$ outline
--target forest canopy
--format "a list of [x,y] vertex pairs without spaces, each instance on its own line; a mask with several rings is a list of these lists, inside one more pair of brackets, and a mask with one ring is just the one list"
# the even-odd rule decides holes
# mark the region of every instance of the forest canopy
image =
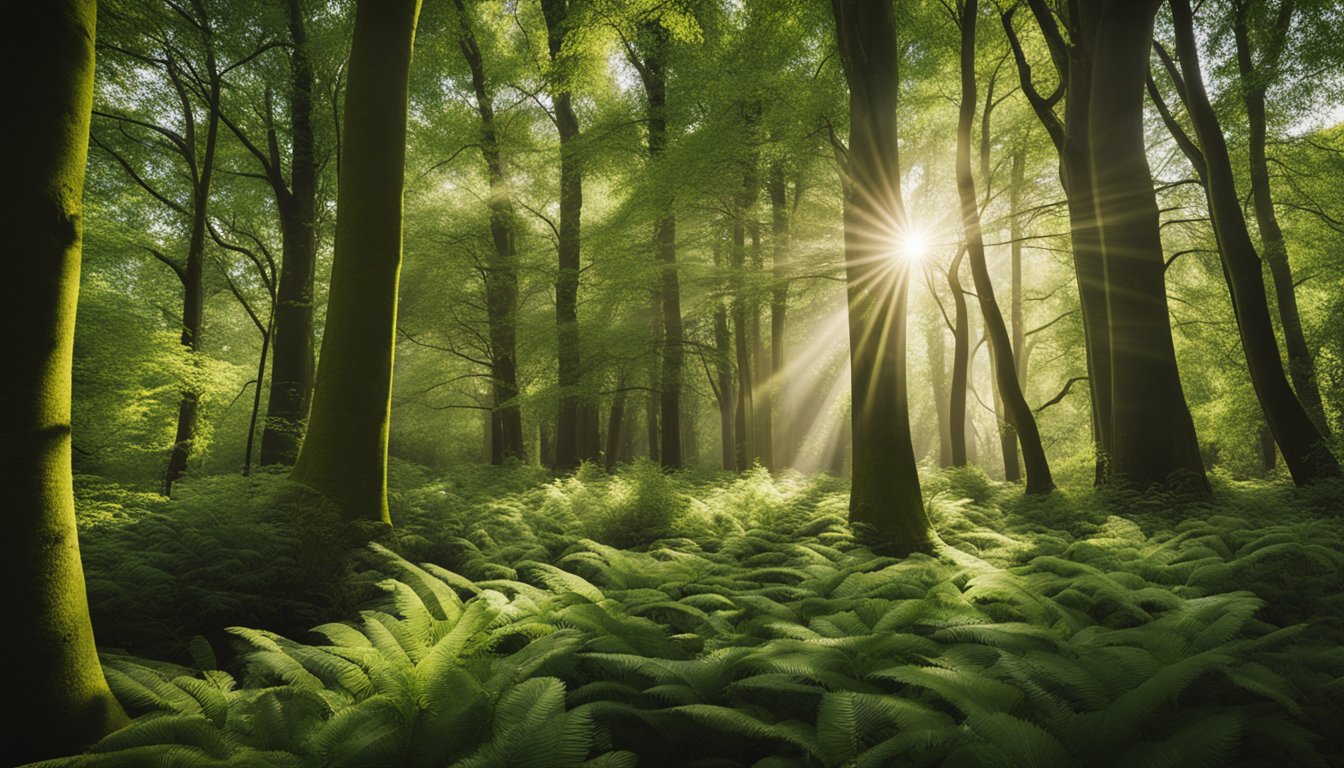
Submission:
[[13,170],[0,206],[15,275],[1,285],[6,359],[0,442],[16,527],[0,552],[21,627],[5,639],[31,698],[0,765],[634,765],[1160,764],[1339,765],[1344,568],[1339,526],[1344,417],[1344,6],[1335,0],[54,0],[4,29],[5,90],[21,109],[4,129]]

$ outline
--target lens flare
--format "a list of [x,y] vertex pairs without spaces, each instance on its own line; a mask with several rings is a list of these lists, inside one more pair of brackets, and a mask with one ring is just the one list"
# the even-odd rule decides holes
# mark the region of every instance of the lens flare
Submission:
[[909,263],[914,264],[922,263],[929,253],[932,244],[924,233],[917,230],[909,230],[900,235],[896,244],[894,255]]

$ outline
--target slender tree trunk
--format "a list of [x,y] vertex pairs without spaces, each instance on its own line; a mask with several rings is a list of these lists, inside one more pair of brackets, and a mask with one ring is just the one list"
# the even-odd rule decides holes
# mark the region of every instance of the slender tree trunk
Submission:
[[20,764],[77,751],[127,722],[123,711],[108,689],[96,652],[77,539],[71,467],[71,370],[82,239],[82,201],[94,76],[95,3],[91,0],[52,0],[11,14],[0,35],[5,95],[23,108],[22,118],[4,121],[3,142],[7,152],[6,180],[0,192],[0,225],[8,252],[6,280],[0,283],[0,319],[5,330],[0,346],[7,371],[0,381],[0,471],[6,493],[6,532],[0,539],[0,577],[5,585],[7,619],[3,647],[10,682],[23,701],[6,713],[5,764]]
[[[199,363],[198,356],[201,350],[204,306],[204,264],[208,219],[208,210],[219,124],[220,83],[212,44],[206,31],[206,67],[209,84],[204,144],[198,167],[193,168],[192,191],[192,219],[187,259],[182,278],[184,289],[181,344],[189,350],[194,365]],[[170,495],[174,483],[186,474],[188,461],[196,435],[200,393],[193,388],[183,391],[179,404],[176,432],[164,479],[163,495]],[[194,143],[194,128],[191,124],[190,106],[183,101],[188,115],[187,137]]]
[[[558,384],[561,392],[556,427],[556,466],[560,468],[576,467],[581,459],[593,459],[597,443],[583,435],[581,407],[578,391],[581,377],[581,367],[577,309],[580,267],[582,192],[582,172],[576,150],[579,128],[578,119],[572,104],[572,96],[568,88],[552,89],[551,97],[560,146],[560,178],[556,307]],[[567,30],[569,9],[567,0],[544,0],[541,4],[548,32],[548,46],[552,68],[558,71],[566,64],[562,51]],[[585,441],[592,444],[587,450],[579,450]]]
[[[762,303],[756,290],[752,289],[748,297],[749,322],[753,355],[752,398],[753,406],[752,417],[753,429],[752,440],[756,460],[769,471],[774,469],[772,412],[774,407],[770,389],[771,385],[770,352],[762,332],[761,315]],[[765,269],[760,224],[753,215],[748,225],[752,243],[752,265],[755,273],[760,274]],[[753,178],[753,184],[758,183],[758,179]]]
[[897,147],[898,50],[892,6],[863,0],[831,0],[840,52],[850,93],[850,139],[844,208],[844,219],[852,400],[852,465],[850,521],[873,529],[875,536],[896,552],[932,551],[933,533],[924,507],[910,435],[906,373],[906,319],[909,265],[893,264],[887,254],[891,237],[908,226],[900,192]]
[[950,420],[949,406],[950,400],[949,385],[946,366],[946,346],[943,330],[944,326],[941,317],[929,316],[926,320],[926,342],[931,393],[934,403],[936,421],[938,429],[938,467],[943,468],[952,466],[952,442],[949,424]]
[[463,0],[454,0],[459,26],[459,49],[469,67],[477,109],[481,122],[481,152],[486,165],[490,189],[487,202],[490,215],[489,230],[492,247],[485,271],[485,283],[493,398],[492,433],[492,464],[503,464],[507,459],[522,460],[525,454],[521,414],[517,401],[516,329],[518,297],[516,226],[508,180],[499,146],[492,93],[485,74],[483,58]]
[[625,423],[625,394],[626,378],[623,372],[617,380],[616,391],[613,396],[608,417],[607,436],[605,454],[605,470],[609,473],[613,471],[617,462],[621,460],[621,448],[626,428]]
[[389,522],[386,487],[387,451],[402,236],[402,204],[410,63],[420,0],[360,0],[357,5],[346,95],[342,181],[338,192],[336,238],[326,323],[308,431],[293,470],[292,477],[333,499],[348,519]]
[[661,354],[664,344],[661,286],[652,292],[652,301],[651,332],[653,353],[650,360],[649,373],[649,391],[646,407],[645,425],[649,461],[661,462],[661,446],[659,424],[659,415],[662,402],[660,368]]
[[770,307],[770,378],[767,389],[771,402],[780,404],[772,429],[773,442],[772,449],[774,467],[782,469],[792,466],[796,452],[786,378],[786,352],[785,341],[789,292],[788,275],[790,248],[789,213],[787,205],[787,186],[782,163],[776,162],[771,167],[768,186],[771,201],[772,223],[772,272],[773,282]]
[[1112,434],[1111,471],[1123,482],[1143,487],[1153,484],[1196,490],[1208,490],[1194,427],[1182,390],[1169,323],[1158,209],[1145,150],[1142,107],[1154,19],[1161,0],[1102,0],[1098,13],[1089,122],[1094,197],[1104,259],[1110,324],[1112,395]]
[[[312,120],[313,73],[307,50],[307,40],[300,0],[289,0],[288,7],[292,49],[290,55],[291,92],[289,100],[292,162],[289,187],[280,178],[277,151],[272,183],[280,213],[283,248],[274,319],[274,347],[271,382],[261,448],[261,465],[293,465],[306,429],[314,372],[314,281],[316,270],[316,185],[317,167]],[[270,137],[274,147],[274,130]]]
[[257,424],[260,415],[262,386],[265,379],[266,366],[274,329],[275,306],[272,302],[269,327],[262,332],[262,343],[257,366],[257,375],[252,406],[249,419],[248,431],[245,449],[243,476],[249,476],[252,468],[252,457],[254,452]]
[[1283,365],[1268,305],[1261,264],[1246,225],[1223,131],[1205,89],[1199,61],[1190,0],[1170,0],[1177,43],[1177,55],[1184,75],[1187,106],[1206,163],[1208,196],[1225,274],[1230,289],[1251,380],[1270,429],[1296,484],[1305,485],[1322,476],[1336,476],[1341,472],[1337,461],[1289,384]]
[[1259,66],[1254,63],[1246,16],[1248,0],[1235,0],[1233,29],[1249,136],[1250,178],[1253,206],[1262,245],[1261,251],[1270,269],[1282,331],[1288,356],[1288,368],[1296,394],[1322,435],[1329,436],[1329,427],[1325,415],[1314,362],[1305,338],[1296,296],[1293,274],[1285,241],[1274,205],[1266,147],[1267,127],[1265,98],[1267,85],[1277,67],[1295,6],[1291,0],[1282,2],[1264,59]]
[[[1007,422],[1021,443],[1027,476],[1026,491],[1030,493],[1047,493],[1055,487],[1035,420],[1018,383],[1009,334],[996,300],[986,261],[971,161],[971,132],[976,106],[975,40],[978,0],[965,0],[961,17],[961,98],[956,165],[957,184],[960,197],[963,227],[967,241],[973,278],[989,341],[997,390]],[[1016,461],[1016,452],[1009,440],[1003,440],[1005,468]]]
[[956,255],[948,271],[947,277],[954,303],[954,346],[950,393],[949,416],[950,452],[951,467],[965,467],[968,461],[967,437],[968,433],[967,404],[970,355],[968,309],[960,277],[960,268],[967,251],[963,245]]
[[754,180],[748,172],[738,197],[732,227],[731,284],[732,288],[731,311],[735,345],[737,390],[734,421],[736,470],[743,471],[749,469],[757,456],[753,439],[754,398],[752,347],[748,323],[748,301],[745,295],[744,274],[746,267],[746,217],[754,198]]
[[1025,146],[1020,145],[1013,151],[1009,190],[1010,206],[1011,316],[1012,326],[1012,348],[1016,374],[1020,388],[1025,394],[1027,387],[1027,359],[1025,355],[1025,335],[1022,263],[1022,243],[1023,233],[1020,220],[1025,171]]

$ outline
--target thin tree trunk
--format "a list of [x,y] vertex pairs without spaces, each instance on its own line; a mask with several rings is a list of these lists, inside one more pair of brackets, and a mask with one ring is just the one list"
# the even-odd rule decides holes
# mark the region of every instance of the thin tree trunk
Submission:
[[944,326],[941,317],[928,316],[926,320],[926,343],[931,389],[938,432],[938,467],[943,468],[952,466],[952,444],[949,425],[950,417],[949,409],[950,401],[949,385],[946,364],[946,342],[943,332]]
[[772,450],[775,467],[782,469],[792,466],[796,452],[786,378],[786,352],[785,341],[789,292],[788,275],[790,248],[789,213],[787,205],[787,186],[782,163],[776,162],[771,167],[768,185],[771,202],[772,222],[772,272],[773,282],[770,307],[770,377],[768,388],[771,403],[779,404],[772,430],[773,436]]
[[1240,203],[1227,146],[1219,120],[1209,100],[1200,67],[1190,0],[1170,0],[1177,45],[1177,54],[1184,76],[1187,107],[1205,160],[1208,196],[1225,274],[1232,297],[1251,380],[1269,426],[1295,482],[1303,486],[1320,477],[1336,476],[1341,472],[1337,461],[1289,384],[1281,358],[1268,305],[1260,259],[1251,240]]
[[3,141],[7,154],[5,185],[0,190],[0,231],[9,254],[6,280],[0,283],[0,316],[5,332],[0,346],[7,372],[0,380],[0,464],[6,497],[6,532],[0,539],[0,577],[5,585],[7,619],[3,649],[10,666],[7,677],[23,702],[7,711],[4,759],[20,764],[75,752],[126,723],[125,713],[110,692],[100,666],[89,615],[77,537],[71,467],[71,374],[82,239],[82,201],[94,76],[95,3],[91,0],[60,0],[27,7],[22,14],[11,13],[0,36],[5,94],[23,107],[22,117],[4,121]]
[[617,462],[621,460],[620,454],[625,428],[625,387],[626,379],[623,372],[618,378],[616,389],[611,402],[608,420],[605,459],[605,470],[609,473],[614,470]]
[[273,302],[271,309],[270,318],[270,326],[262,335],[262,344],[258,361],[256,382],[252,406],[249,419],[248,433],[245,448],[244,466],[242,472],[243,476],[249,476],[251,472],[257,425],[260,416],[262,386],[264,382],[267,360],[270,349],[270,342],[273,335],[274,325],[275,307]]
[[954,346],[950,393],[949,415],[950,459],[952,467],[965,467],[968,461],[967,436],[968,432],[967,405],[970,356],[968,309],[960,277],[960,268],[967,252],[964,245],[957,253],[947,273],[947,277],[954,304],[954,326],[953,330]]
[[752,375],[752,349],[747,316],[749,303],[745,297],[744,274],[746,267],[746,215],[754,201],[754,180],[748,172],[737,198],[732,228],[731,284],[732,288],[731,311],[735,345],[737,390],[734,421],[736,470],[743,471],[749,469],[757,456],[753,440],[754,390]]
[[321,492],[337,503],[346,519],[389,522],[386,477],[398,285],[402,252],[402,204],[410,63],[420,0],[361,0],[357,5],[346,95],[342,181],[338,192],[336,237],[326,322],[308,430],[291,477]]
[[898,48],[892,6],[863,0],[831,0],[840,52],[850,93],[850,141],[843,217],[844,221],[851,374],[852,473],[849,517],[852,523],[867,527],[894,552],[932,551],[934,538],[923,502],[910,434],[906,372],[906,319],[909,265],[891,263],[887,255],[891,236],[908,226],[899,187],[900,176],[897,149]]
[[316,270],[316,183],[317,167],[312,119],[313,72],[307,51],[307,40],[300,0],[289,0],[288,7],[292,47],[290,55],[291,90],[289,102],[292,158],[290,184],[286,186],[280,173],[273,126],[269,133],[272,184],[280,213],[283,248],[274,319],[274,349],[271,383],[261,447],[261,465],[293,465],[306,429],[314,375],[314,281]]
[[[956,166],[957,185],[960,197],[963,227],[967,241],[972,273],[991,351],[994,378],[1007,422],[1021,443],[1027,473],[1026,492],[1036,494],[1047,493],[1055,487],[1034,417],[1018,383],[1009,334],[996,300],[992,283],[987,267],[971,160],[971,132],[976,106],[975,40],[978,0],[965,0],[961,17],[961,99]],[[1005,468],[1017,459],[1009,440],[1003,440]]]
[[[770,390],[771,384],[770,351],[762,332],[761,317],[762,303],[755,289],[749,291],[748,304],[751,346],[753,352],[752,411],[754,458],[769,471],[774,469],[772,412],[774,407]],[[753,215],[747,227],[751,237],[752,265],[755,272],[759,274],[764,271],[764,259],[759,221]]]
[[1249,136],[1250,177],[1253,206],[1262,245],[1261,251],[1270,269],[1282,331],[1288,356],[1288,368],[1296,394],[1322,435],[1328,436],[1330,432],[1323,405],[1314,362],[1303,331],[1289,256],[1274,204],[1266,149],[1267,127],[1265,98],[1267,85],[1277,67],[1296,4],[1291,0],[1283,0],[1263,61],[1258,67],[1254,62],[1246,19],[1247,0],[1236,0],[1233,29]]
[[1164,261],[1155,194],[1146,155],[1142,107],[1154,19],[1161,0],[1102,0],[1098,10],[1088,133],[1092,163],[1092,183],[1103,252],[1109,312],[1112,391],[1112,434],[1111,471],[1123,482],[1141,487],[1154,484],[1200,491],[1208,489],[1191,416],[1183,396],[1170,327],[1164,279]]

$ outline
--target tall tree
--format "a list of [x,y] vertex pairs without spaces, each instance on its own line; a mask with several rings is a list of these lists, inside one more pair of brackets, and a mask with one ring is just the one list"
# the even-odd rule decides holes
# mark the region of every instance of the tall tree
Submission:
[[309,427],[291,476],[334,500],[348,519],[388,522],[386,473],[398,288],[402,256],[402,204],[410,63],[420,0],[360,0],[356,9],[344,119],[341,183],[338,193],[336,236],[328,308]]
[[850,95],[849,149],[843,211],[850,347],[853,458],[849,517],[852,522],[868,526],[896,552],[931,551],[934,537],[923,502],[911,439],[905,364],[909,265],[891,259],[892,241],[906,231],[907,222],[900,190],[900,166],[897,148],[898,50],[892,5],[868,0],[831,0],[837,40]]
[[525,455],[521,413],[517,401],[519,390],[517,374],[517,318],[518,296],[516,220],[509,182],[501,153],[496,122],[493,89],[486,77],[483,57],[464,0],[454,0],[459,26],[458,46],[470,70],[472,87],[481,124],[480,149],[487,168],[487,176],[490,187],[487,198],[490,214],[489,228],[492,250],[485,269],[486,299],[490,340],[490,355],[493,395],[491,457],[493,464],[501,464],[507,458],[521,459]]
[[1193,14],[1189,0],[1170,0],[1176,39],[1176,49],[1183,81],[1179,90],[1183,94],[1204,161],[1207,196],[1226,278],[1232,299],[1251,380],[1270,429],[1296,484],[1306,484],[1322,476],[1338,476],[1340,468],[1312,420],[1292,389],[1285,374],[1268,305],[1260,259],[1247,228],[1222,127],[1205,88],[1197,48]]
[[580,273],[582,193],[582,171],[577,151],[579,125],[569,84],[572,74],[566,70],[565,43],[572,22],[570,0],[542,0],[541,4],[548,34],[548,49],[552,66],[550,82],[552,117],[559,136],[560,160],[559,224],[557,230],[558,265],[556,283],[556,305],[558,384],[561,392],[556,429],[556,466],[563,468],[575,467],[579,464],[582,423],[578,390],[582,373],[577,312],[577,301]]
[[1330,428],[1325,418],[1314,358],[1306,341],[1296,295],[1296,286],[1285,240],[1275,206],[1266,148],[1268,135],[1266,100],[1268,86],[1277,79],[1297,5],[1296,0],[1282,0],[1266,31],[1262,53],[1257,62],[1251,35],[1251,14],[1267,5],[1246,0],[1233,0],[1233,32],[1238,70],[1249,135],[1248,149],[1252,204],[1261,242],[1261,252],[1269,268],[1288,359],[1288,368],[1296,394],[1320,431],[1328,436]]
[[[982,313],[994,364],[993,369],[997,392],[1002,402],[1005,417],[1020,442],[1026,469],[1026,492],[1031,493],[1049,493],[1054,484],[1034,416],[1024,397],[1017,377],[1011,338],[996,300],[986,261],[977,196],[971,161],[971,132],[977,104],[976,67],[976,25],[979,0],[965,0],[960,14],[961,32],[960,72],[961,90],[956,161],[956,173],[963,225],[977,297]],[[1005,441],[1005,464],[1013,447]]]
[[1124,482],[1141,487],[1156,484],[1198,490],[1208,489],[1192,419],[1182,391],[1169,320],[1158,207],[1146,152],[1143,119],[1143,100],[1154,21],[1162,0],[1102,0],[1097,8],[1088,129],[1094,199],[1104,262],[1109,325],[1112,393],[1110,469]]
[[[1067,200],[1074,267],[1083,323],[1092,417],[1093,444],[1096,455],[1095,478],[1098,483],[1107,477],[1112,446],[1112,362],[1104,267],[1093,190],[1089,125],[1093,89],[1094,50],[1099,2],[1070,2],[1062,6],[1059,20],[1045,0],[1026,0],[1045,42],[1059,82],[1048,95],[1042,96],[1035,86],[1032,68],[1015,31],[1013,18],[1019,5],[1011,4],[1002,16],[1002,24],[1009,39],[1025,97],[1046,130],[1059,157],[1059,175]],[[1061,99],[1064,103],[1062,119],[1055,110]]]
[[4,652],[13,665],[9,676],[24,700],[7,714],[4,761],[19,764],[72,752],[123,725],[126,717],[110,692],[98,660],[89,615],[76,529],[71,466],[71,371],[82,240],[82,202],[93,88],[95,19],[94,0],[60,0],[28,7],[22,23],[12,17],[0,37],[3,48],[3,92],[9,103],[23,105],[23,118],[5,121],[2,135],[9,154],[6,182],[0,192],[0,231],[11,254],[8,276],[0,290],[0,317],[6,330],[0,348],[7,366],[0,388],[0,458],[9,512],[0,552],[0,573],[8,597]]
[[[792,246],[790,227],[791,221],[787,183],[783,162],[777,161],[771,164],[766,185],[771,203],[772,281],[770,305],[770,377],[762,392],[764,400],[762,410],[768,414],[777,403],[780,407],[771,429],[773,464],[775,468],[786,468],[792,465],[795,449],[792,421],[790,417],[786,375],[786,339],[789,292],[788,273]],[[794,185],[794,206],[802,189]]]

